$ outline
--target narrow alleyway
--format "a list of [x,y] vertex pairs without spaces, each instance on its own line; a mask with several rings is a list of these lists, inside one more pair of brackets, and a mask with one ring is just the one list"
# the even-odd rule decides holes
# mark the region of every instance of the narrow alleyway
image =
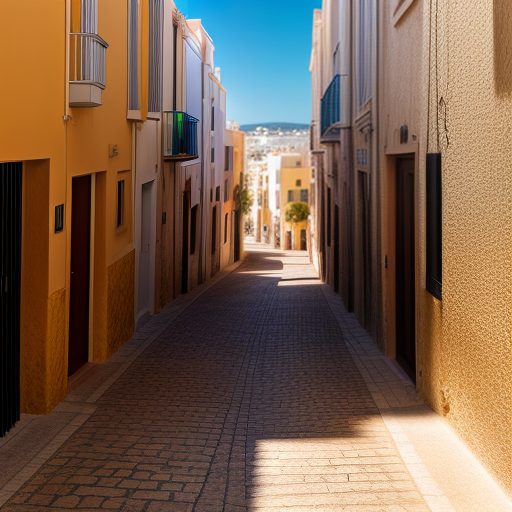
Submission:
[[2,511],[84,510],[233,512],[254,510],[325,511],[351,510],[378,511],[429,511],[411,476],[363,378],[343,340],[340,328],[311,266],[301,253],[282,254],[264,250],[251,253],[243,265],[197,298],[148,347],[97,401],[97,407],[90,417],[4,506]]
[[304,511],[323,505],[323,510],[341,510],[343,505],[359,506],[365,510],[427,510],[397,452],[371,396],[346,347],[314,273],[304,257],[263,252],[252,254],[240,269],[198,298],[134,363],[98,402],[98,409],[5,507],[5,511],[100,509],[135,511],[207,511],[278,510],[285,506]]

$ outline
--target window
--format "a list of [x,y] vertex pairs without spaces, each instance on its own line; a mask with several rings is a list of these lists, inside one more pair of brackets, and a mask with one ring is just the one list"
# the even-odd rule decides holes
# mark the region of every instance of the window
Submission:
[[163,62],[162,58],[163,38],[163,0],[154,0],[149,3],[149,88],[148,111],[154,113],[160,113],[162,109],[162,70]]
[[124,226],[125,208],[125,180],[120,180],[117,184],[117,202],[116,223],[118,228]]
[[287,197],[288,203],[293,202],[294,200],[294,191],[289,189]]
[[96,34],[98,33],[98,5],[97,0],[82,0],[81,5],[81,30],[83,33]]
[[442,167],[441,154],[427,154],[427,189],[426,194],[427,224],[426,228],[427,244],[427,280],[426,285],[427,291],[440,300],[442,299],[442,187],[441,171]]
[[217,186],[216,189],[216,201],[220,201],[220,186]]
[[229,179],[226,179],[224,183],[224,202],[227,202],[229,198]]
[[129,30],[128,32],[129,42],[129,96],[128,107],[130,111],[140,111],[139,94],[139,11],[139,0],[129,0]]
[[215,161],[215,148],[212,147],[211,150],[211,162],[214,163]]
[[196,249],[197,227],[197,217],[198,207],[197,205],[191,209],[191,213],[190,242],[190,254],[192,255],[194,254]]
[[309,191],[306,189],[302,189],[300,192],[300,201],[303,202],[308,203],[309,199]]
[[225,214],[224,233],[224,244],[226,244],[228,240],[228,224],[229,220],[228,213]]
[[175,24],[173,24],[173,110],[177,110],[177,58],[178,30],[178,26]]
[[211,110],[211,131],[214,131],[215,129],[215,107],[216,106],[212,105]]
[[356,28],[357,32],[356,43],[356,80],[357,84],[356,97],[358,110],[362,108],[370,100],[372,92],[373,74],[373,50],[374,32],[373,28],[374,16],[374,0],[360,0],[358,4],[358,20]]
[[302,185],[302,180],[298,179],[300,180],[296,180],[296,187],[300,188]]
[[233,169],[233,146],[225,146],[225,171],[232,171]]

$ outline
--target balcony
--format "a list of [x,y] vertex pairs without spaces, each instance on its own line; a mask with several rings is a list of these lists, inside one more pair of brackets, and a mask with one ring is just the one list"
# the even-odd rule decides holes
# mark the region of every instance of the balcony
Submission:
[[198,158],[198,120],[184,112],[176,111],[168,111],[163,113],[163,156],[165,160],[184,161],[193,160]]
[[[321,120],[320,141],[325,144],[330,143],[339,142],[340,129],[350,127],[350,120],[348,114],[350,110],[350,97],[347,93],[348,89],[348,76],[339,74],[335,76],[326,90],[321,100]],[[346,92],[342,95],[342,88]]]
[[71,107],[96,107],[102,105],[102,92],[106,85],[106,50],[109,46],[101,37],[96,34],[90,33],[70,33],[70,80],[69,101]]

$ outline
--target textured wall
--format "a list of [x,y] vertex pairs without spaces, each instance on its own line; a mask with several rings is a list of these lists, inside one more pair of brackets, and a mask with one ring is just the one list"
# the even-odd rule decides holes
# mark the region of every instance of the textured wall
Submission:
[[[417,157],[416,192],[417,384],[420,392],[439,414],[444,415],[487,467],[512,491],[512,348],[511,344],[512,316],[512,146],[511,142],[512,126],[512,6],[509,0],[470,0],[466,2],[439,2],[436,31],[435,12],[430,17],[430,2],[416,0],[395,25],[391,6],[384,2],[381,11],[381,151],[383,219],[382,243],[391,264],[384,277],[384,313],[386,321],[386,353],[394,356],[394,272],[392,265],[394,248],[393,199],[395,154],[412,153]],[[427,150],[427,132],[430,140],[429,150],[443,153],[443,301],[437,301],[426,291],[425,206],[425,154]],[[401,124],[408,124],[411,141],[407,146],[399,145],[398,131]],[[428,102],[429,76],[431,97]]]
[[47,350],[47,357],[46,372],[47,376],[46,399],[43,412],[48,412],[66,397],[68,387],[67,364],[67,348],[66,344],[67,340],[66,331],[66,290],[62,289],[55,292],[49,297],[48,304]]
[[443,183],[443,301],[441,344],[435,347],[435,361],[441,368],[441,395],[443,412],[473,449],[512,492],[512,348],[511,344],[512,302],[512,95],[511,51],[512,45],[512,6],[508,0],[469,0],[440,6],[439,19],[439,61],[438,84],[442,99],[440,111],[440,135],[444,158]]
[[134,329],[134,275],[135,251],[133,250],[113,264],[108,269],[108,295],[107,344],[107,357],[109,357],[114,353],[132,336]]

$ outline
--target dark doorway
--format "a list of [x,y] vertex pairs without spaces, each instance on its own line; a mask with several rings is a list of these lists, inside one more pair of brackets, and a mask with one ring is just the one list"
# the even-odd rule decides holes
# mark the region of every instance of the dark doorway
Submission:
[[322,281],[326,282],[327,271],[326,267],[327,261],[326,254],[327,250],[326,243],[326,221],[325,210],[326,206],[325,199],[325,192],[323,184],[321,183],[321,191],[320,214],[320,241],[321,263],[321,273]]
[[415,302],[415,216],[414,199],[415,195],[414,178],[415,160],[411,157],[397,159],[397,214],[396,237],[396,325],[397,361],[415,382],[416,376]]
[[69,331],[68,370],[68,376],[72,375],[89,361],[89,310],[90,276],[91,198],[91,175],[72,179],[72,204],[71,259]]
[[334,273],[333,286],[335,292],[339,292],[340,272],[340,236],[339,209],[338,205],[335,205],[334,220]]
[[182,262],[181,285],[181,293],[185,295],[188,291],[189,271],[189,250],[190,228],[189,229],[190,221],[190,194],[188,191],[183,193],[183,216],[182,237]]
[[305,229],[301,229],[300,236],[300,250],[303,251],[307,251],[307,230]]
[[285,250],[292,250],[292,232],[290,231],[286,231],[285,234]]
[[241,230],[240,221],[240,212],[237,210],[235,210],[234,215],[234,261],[236,262],[240,260],[240,251],[241,241],[240,228]]
[[22,163],[17,163],[0,164],[0,437],[9,431],[20,418],[20,313],[21,267],[22,202]]
[[369,176],[367,172],[358,171],[358,207],[359,229],[359,237],[361,261],[362,267],[361,271],[362,293],[362,322],[365,328],[369,329],[371,326],[371,263],[370,224]]

